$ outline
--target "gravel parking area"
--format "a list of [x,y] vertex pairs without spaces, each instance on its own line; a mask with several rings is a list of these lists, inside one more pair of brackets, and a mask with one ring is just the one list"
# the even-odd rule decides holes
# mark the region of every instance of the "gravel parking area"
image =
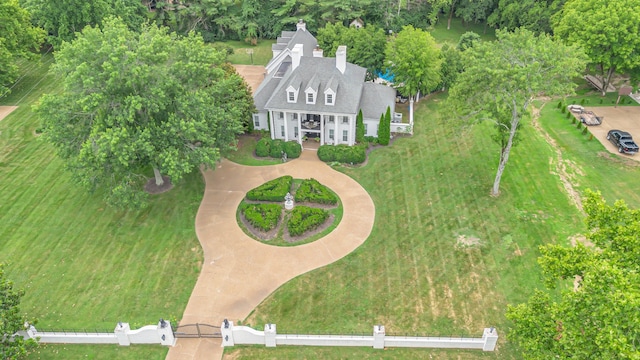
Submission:
[[607,132],[612,129],[616,129],[625,131],[631,133],[636,143],[640,142],[640,107],[636,106],[621,106],[617,107],[610,106],[606,107],[587,107],[584,109],[592,111],[599,116],[604,118],[602,124],[598,126],[589,126],[588,129],[611,153],[636,161],[640,162],[640,154],[634,155],[619,154],[618,149],[611,144],[606,138]]

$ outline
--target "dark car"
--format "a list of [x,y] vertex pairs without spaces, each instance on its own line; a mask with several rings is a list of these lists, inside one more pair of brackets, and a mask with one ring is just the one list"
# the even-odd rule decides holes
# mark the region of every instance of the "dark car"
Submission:
[[618,147],[618,151],[621,153],[629,154],[633,155],[639,151],[639,147],[633,140],[632,136],[627,132],[619,130],[613,130],[608,131],[607,138],[614,146]]

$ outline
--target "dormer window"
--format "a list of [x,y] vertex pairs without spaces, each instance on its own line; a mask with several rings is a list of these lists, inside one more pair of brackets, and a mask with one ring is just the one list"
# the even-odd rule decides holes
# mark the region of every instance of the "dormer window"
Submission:
[[306,94],[306,104],[315,104],[316,100],[315,98],[316,96],[315,92],[311,91],[307,91]]
[[325,94],[325,101],[326,105],[334,105],[334,99],[333,94],[329,93]]
[[297,101],[298,89],[293,86],[289,86],[286,90],[287,94],[287,102],[290,103],[296,103]]

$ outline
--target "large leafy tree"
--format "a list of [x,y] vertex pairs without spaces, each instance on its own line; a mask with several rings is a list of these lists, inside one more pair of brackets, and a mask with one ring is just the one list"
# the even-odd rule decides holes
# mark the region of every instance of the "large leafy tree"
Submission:
[[394,79],[400,93],[405,96],[409,96],[411,104],[410,109],[410,122],[413,118],[413,98],[421,92],[427,93],[435,89],[441,82],[441,75],[440,70],[442,59],[439,49],[433,37],[427,32],[421,29],[417,29],[410,25],[404,27],[398,34],[387,43],[385,53],[385,59],[395,78]]
[[33,340],[24,340],[21,336],[10,337],[20,330],[24,330],[25,318],[21,313],[19,309],[20,301],[25,291],[15,288],[13,282],[7,279],[4,272],[4,265],[0,263],[0,358],[5,359],[20,359],[38,344]]
[[[547,287],[545,291],[538,290],[526,303],[508,307],[507,317],[514,322],[508,336],[519,345],[526,359],[640,359],[640,269],[640,210],[631,209],[622,201],[618,201],[612,206],[606,204],[598,193],[588,192],[584,204],[587,227],[586,239],[594,245],[586,246],[579,242],[574,246],[546,245],[541,248],[542,256],[539,261],[544,273]],[[559,296],[555,289],[557,285],[564,287]]]
[[499,0],[497,6],[488,18],[488,24],[501,29],[513,31],[517,28],[525,28],[536,33],[550,33],[551,29],[550,18],[560,10],[566,0]]
[[147,10],[141,1],[117,0],[61,0],[57,1],[43,0],[23,0],[25,7],[32,13],[35,24],[45,29],[49,35],[48,42],[58,49],[63,41],[70,41],[75,38],[75,34],[83,30],[84,26],[100,26],[108,16],[118,16],[132,29],[139,29],[146,18]]
[[592,65],[596,68],[603,86],[602,95],[606,94],[606,89],[613,74],[617,71],[633,71],[640,67],[640,2],[636,0],[569,0],[562,9],[553,19],[555,35],[569,42],[580,45],[585,51],[589,58]]
[[201,37],[191,34],[187,38],[167,33],[166,29],[150,25],[143,27],[141,33],[130,31],[122,21],[113,18],[106,21],[103,29],[88,27],[72,43],[65,43],[57,53],[53,71],[64,83],[64,90],[59,94],[44,95],[37,109],[44,124],[44,137],[54,145],[57,152],[66,162],[75,179],[93,189],[98,187],[105,188],[109,202],[122,205],[144,205],[145,192],[140,191],[146,169],[153,169],[157,186],[163,186],[163,174],[175,182],[202,165],[213,166],[223,153],[234,147],[236,134],[242,131],[242,119],[252,112],[253,106],[248,88],[235,72],[226,70],[222,64],[223,55],[212,47],[205,45]]
[[384,53],[387,40],[383,30],[372,25],[367,25],[363,28],[347,27],[339,23],[333,24],[328,23],[324,28],[319,29],[317,37],[319,46],[321,47],[327,56],[333,56],[340,45],[347,45],[347,61],[354,64],[367,68],[368,79],[372,79],[375,75],[376,70],[381,70],[384,65]]
[[498,132],[495,138],[500,145],[500,157],[495,179],[491,192],[492,196],[498,196],[501,178],[505,168],[522,119],[528,115],[530,106],[535,97],[545,94],[550,96],[570,94],[575,87],[571,80],[583,69],[586,60],[577,48],[554,41],[547,35],[536,36],[531,30],[519,29],[514,32],[498,31],[496,42],[480,42],[465,51],[466,66],[464,72],[457,77],[456,82],[451,91],[450,101],[461,114],[477,120],[486,119],[495,123]]
[[23,58],[31,58],[40,45],[44,37],[44,32],[40,29],[32,26],[30,13],[21,7],[17,0],[0,0],[0,97],[9,92],[10,86],[18,77],[19,73],[17,64],[17,60]]

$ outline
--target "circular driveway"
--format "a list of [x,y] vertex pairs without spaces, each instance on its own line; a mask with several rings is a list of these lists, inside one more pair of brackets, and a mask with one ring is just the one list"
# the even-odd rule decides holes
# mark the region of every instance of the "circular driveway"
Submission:
[[[182,324],[205,323],[217,326],[226,318],[233,321],[247,317],[252,310],[270,294],[287,281],[301,274],[334,262],[352,252],[367,239],[372,229],[375,218],[375,207],[368,193],[353,179],[336,171],[318,159],[315,151],[305,150],[300,158],[281,165],[267,166],[242,166],[224,159],[214,171],[208,170],[204,172],[206,186],[204,196],[196,217],[196,232],[204,252],[204,261],[201,271],[182,318]],[[343,217],[338,226],[328,235],[311,243],[293,247],[276,247],[259,242],[247,236],[239,227],[236,220],[236,208],[249,190],[282,175],[290,175],[296,178],[314,178],[338,194],[343,204]],[[222,355],[221,339],[179,339],[176,346],[170,349],[167,359],[220,359]]]

